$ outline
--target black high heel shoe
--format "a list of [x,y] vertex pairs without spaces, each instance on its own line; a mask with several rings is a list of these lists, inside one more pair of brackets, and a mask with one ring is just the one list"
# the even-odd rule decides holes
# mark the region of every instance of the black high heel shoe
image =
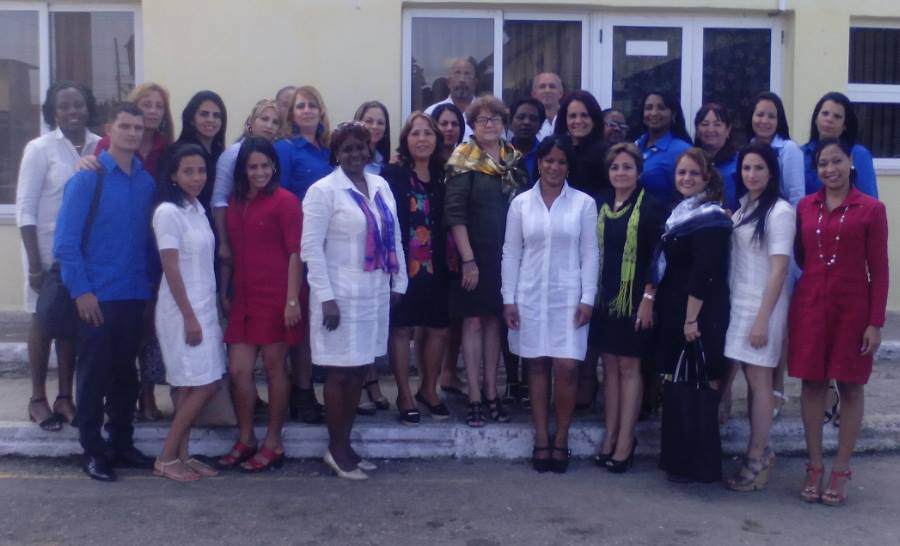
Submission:
[[615,459],[610,456],[606,463],[606,467],[609,472],[619,474],[624,473],[633,466],[635,452],[638,443],[636,438],[634,439],[631,451],[629,455],[625,460],[621,461]]
[[300,421],[307,424],[322,424],[324,421],[323,408],[316,399],[315,393],[312,388],[304,389],[294,386],[291,389],[289,403],[289,412],[291,420],[296,421]]
[[545,473],[551,470],[552,462],[551,458],[538,459],[536,454],[545,452],[549,453],[552,451],[550,447],[540,447],[534,446],[531,461],[533,469],[539,473]]
[[562,453],[566,456],[563,459],[551,458],[550,470],[554,473],[561,474],[566,472],[568,468],[571,451],[567,448],[553,447],[552,450],[555,453]]

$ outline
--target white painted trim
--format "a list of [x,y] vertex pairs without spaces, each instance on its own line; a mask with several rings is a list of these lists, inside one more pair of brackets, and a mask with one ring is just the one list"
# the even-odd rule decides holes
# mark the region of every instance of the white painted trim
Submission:
[[868,84],[862,84],[850,83],[847,87],[847,96],[854,102],[877,103],[900,103],[900,85]]
[[[49,16],[47,4],[41,4],[39,11],[38,30],[39,50],[39,83],[40,87],[39,96],[39,101],[42,101],[50,85],[50,45]],[[42,135],[50,131],[50,128],[40,119],[39,124]]]
[[851,18],[850,23],[850,28],[871,28],[894,29],[900,29],[900,22],[896,19],[866,18],[863,17],[859,18]]
[[900,158],[874,158],[874,165],[877,175],[882,176],[900,176]]
[[89,2],[91,3],[61,4],[56,4],[50,3],[48,7],[50,12],[132,12],[140,7],[136,4],[128,4],[101,2]]
[[413,14],[413,10],[406,10],[402,13],[401,34],[401,111],[405,119],[411,111],[411,29]]
[[0,225],[16,224],[16,204],[0,204]]
[[493,75],[492,94],[502,99],[503,81],[503,59],[504,55],[503,38],[504,37],[503,26],[504,20],[502,11],[498,10],[494,17],[494,28],[493,41],[494,45],[493,62]]

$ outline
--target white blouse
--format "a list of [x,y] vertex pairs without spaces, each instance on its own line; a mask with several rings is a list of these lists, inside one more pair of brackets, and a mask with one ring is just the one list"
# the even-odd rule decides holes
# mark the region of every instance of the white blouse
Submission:
[[593,306],[597,290],[599,270],[599,249],[596,228],[598,215],[595,202],[590,196],[565,184],[561,193],[548,209],[541,197],[540,180],[533,188],[516,197],[511,204],[508,214],[502,261],[502,294],[504,304],[517,304],[521,328],[509,332],[510,349],[524,358],[549,357],[583,359],[586,351],[588,325],[575,329],[575,312],[579,303]]
[[211,207],[216,208],[228,207],[228,203],[233,192],[234,188],[234,171],[237,159],[243,139],[230,145],[224,150],[217,161],[216,168],[216,172],[211,199]]
[[[310,288],[310,339],[314,364],[333,366],[352,366],[372,363],[375,357],[386,353],[390,292],[405,293],[408,282],[400,230],[396,215],[396,204],[388,183],[380,176],[364,173],[370,198],[364,198],[381,231],[383,227],[375,196],[380,195],[392,213],[394,224],[394,241],[399,269],[397,273],[390,275],[379,269],[369,272],[364,271],[367,229],[366,218],[350,192],[360,193],[339,167],[312,185],[303,200],[303,229],[301,243],[301,257],[308,267],[308,281]],[[322,325],[321,302],[335,300],[341,313],[339,328],[328,332]]]

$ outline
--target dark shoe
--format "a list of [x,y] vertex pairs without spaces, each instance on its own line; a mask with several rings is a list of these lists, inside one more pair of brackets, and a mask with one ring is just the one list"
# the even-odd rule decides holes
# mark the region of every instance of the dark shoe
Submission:
[[612,453],[608,453],[598,452],[593,459],[594,464],[600,467],[606,468],[607,461],[611,460]]
[[484,405],[480,402],[469,402],[468,411],[466,418],[467,425],[474,428],[480,428],[485,426],[484,412]]
[[518,394],[521,383],[517,382],[508,382],[506,386],[505,392],[502,398],[503,402],[510,404],[516,403],[518,400]]
[[446,405],[440,402],[435,405],[431,405],[423,395],[419,391],[415,396],[415,400],[425,406],[430,413],[433,419],[440,420],[449,418],[449,411]]
[[85,474],[92,479],[99,481],[109,482],[113,482],[117,480],[116,474],[107,459],[103,456],[88,455],[86,453],[83,457],[81,467]]
[[39,422],[39,424],[32,411],[32,406],[42,403],[46,406],[47,405],[46,398],[33,398],[29,400],[28,409],[28,416],[31,421],[37,423],[40,428],[46,431],[51,431],[56,432],[61,430],[64,419],[62,416],[49,410],[49,406],[46,407],[49,412],[47,417]]
[[692,477],[688,475],[671,473],[667,473],[667,480],[674,483],[684,483],[682,484],[694,483],[696,480]]
[[420,411],[414,405],[413,408],[405,410],[400,407],[400,399],[398,395],[396,402],[399,414],[399,419],[402,424],[409,425],[420,423],[421,417]]
[[265,415],[268,412],[269,404],[257,395],[257,397],[254,403],[254,415],[257,416]]
[[293,421],[300,421],[307,424],[321,424],[325,421],[321,405],[317,402],[315,393],[312,388],[304,389],[294,386],[291,390],[289,406],[290,416]]
[[554,473],[561,474],[566,472],[568,468],[571,451],[567,448],[552,447],[552,453],[561,453],[565,456],[562,458],[558,458],[554,457],[550,459],[550,470]]
[[631,451],[628,457],[624,460],[620,461],[615,459],[610,455],[609,459],[606,462],[606,468],[612,473],[617,473],[619,474],[624,473],[633,466],[635,451],[638,443],[636,439],[634,439]]
[[124,468],[150,469],[154,468],[155,459],[144,454],[133,446],[124,450],[115,451],[113,456],[110,461],[113,467]]
[[488,399],[485,395],[484,402],[491,420],[502,423],[510,422],[510,418],[499,399],[496,398],[492,400]]
[[461,398],[467,397],[466,393],[459,387],[452,385],[447,386],[440,386],[441,391],[449,396],[453,396]]
[[390,405],[387,399],[383,395],[379,398],[374,398],[371,392],[370,387],[374,385],[378,385],[378,380],[377,379],[366,382],[364,385],[364,389],[368,398],[374,405],[376,410],[384,411],[389,409]]
[[546,447],[540,447],[534,446],[531,461],[533,469],[539,473],[547,473],[551,468],[552,462],[550,458],[537,458],[538,453],[550,453],[552,448]]

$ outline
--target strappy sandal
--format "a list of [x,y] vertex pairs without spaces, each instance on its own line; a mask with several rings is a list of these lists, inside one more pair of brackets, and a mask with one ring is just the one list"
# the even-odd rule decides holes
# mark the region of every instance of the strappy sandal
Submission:
[[230,452],[216,461],[215,466],[222,470],[227,470],[236,468],[237,466],[253,457],[257,451],[256,446],[249,446],[239,441],[232,447]]
[[806,479],[800,494],[804,501],[811,503],[820,502],[822,494],[822,483],[824,475],[824,467],[815,467],[808,463],[806,466]]
[[824,423],[832,423],[834,427],[839,427],[840,419],[840,393],[834,384],[830,384],[827,389],[827,394],[830,396],[833,391],[834,401],[829,410],[826,410],[824,414]]
[[485,397],[484,402],[487,408],[490,419],[497,422],[503,423],[510,422],[510,417],[506,412],[502,404],[498,398],[491,400]]
[[[71,396],[67,395],[58,395],[55,399],[53,406],[53,413],[57,415],[61,418],[63,423],[67,423],[72,426],[77,427],[76,409],[71,401]],[[60,411],[58,411],[57,406],[63,403],[68,403],[72,409],[72,416],[70,420],[67,416]]]
[[183,461],[185,465],[202,477],[214,477],[219,475],[219,472],[206,463],[195,458],[191,457]]
[[771,466],[769,457],[764,454],[762,457],[758,458],[743,457],[743,462],[741,466],[734,476],[726,481],[726,487],[733,491],[746,492],[760,490],[764,488],[769,478]]
[[[153,474],[154,476],[166,478],[178,482],[192,482],[200,479],[201,475],[195,471],[188,465],[177,458],[167,462],[164,462],[157,458],[154,463]],[[170,467],[177,464],[182,464],[188,469],[188,473],[180,475],[175,473]]]
[[847,481],[852,480],[852,471],[849,469],[843,472],[833,471],[831,473],[828,487],[821,496],[822,503],[828,506],[840,506],[844,504],[846,500],[846,493],[844,490]]
[[264,446],[249,459],[240,466],[241,471],[247,473],[252,473],[283,468],[285,451],[276,452],[268,447]]
[[63,417],[49,409],[50,411],[49,416],[42,420],[38,423],[31,410],[33,405],[41,403],[46,403],[46,397],[41,397],[39,398],[30,398],[28,405],[28,416],[30,421],[37,423],[40,428],[46,431],[57,432],[61,430],[64,421]]
[[484,407],[481,402],[469,402],[468,411],[466,417],[466,422],[468,426],[475,428],[481,428],[485,426]]

